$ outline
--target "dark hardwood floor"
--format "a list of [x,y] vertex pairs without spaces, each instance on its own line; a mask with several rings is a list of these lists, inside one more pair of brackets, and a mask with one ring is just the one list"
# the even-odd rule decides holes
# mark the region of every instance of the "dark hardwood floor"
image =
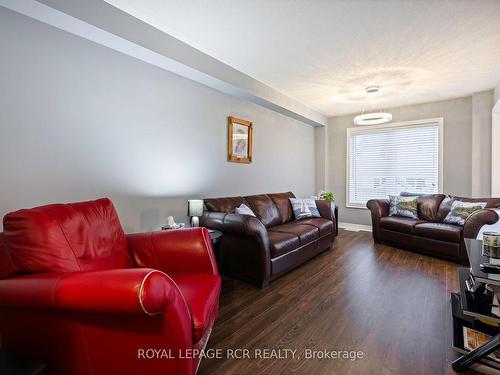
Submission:
[[[296,358],[278,359],[203,359],[199,375],[218,374],[344,374],[454,374],[449,364],[456,357],[451,348],[450,292],[457,291],[456,264],[442,260],[382,245],[375,245],[369,232],[352,232],[341,230],[333,248],[272,283],[268,289],[260,290],[246,283],[224,278],[219,317],[207,348],[221,349],[223,354],[228,349],[249,349],[253,358],[255,349],[286,349],[297,350]],[[320,350],[344,350],[363,351],[364,358],[353,361],[346,359],[304,359],[305,349]]]

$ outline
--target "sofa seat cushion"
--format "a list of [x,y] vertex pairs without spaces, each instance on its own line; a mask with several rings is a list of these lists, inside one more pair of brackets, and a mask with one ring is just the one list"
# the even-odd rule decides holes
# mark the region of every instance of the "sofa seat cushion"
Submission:
[[322,218],[308,218],[296,222],[297,225],[307,225],[316,227],[318,229],[320,237],[327,235],[333,232],[334,228],[333,222],[330,220]]
[[185,299],[191,314],[193,327],[193,343],[197,343],[209,333],[217,316],[219,296],[221,288],[220,277],[208,274],[171,274],[170,276],[178,286]]
[[305,245],[315,240],[319,239],[319,232],[316,227],[309,225],[301,225],[295,222],[291,222],[293,223],[289,223],[272,227],[267,231],[287,233],[295,235],[299,238],[300,246]]
[[423,223],[415,225],[415,234],[419,236],[431,238],[444,241],[453,242],[459,243],[461,241],[463,228],[459,226],[449,224],[441,223]]
[[421,223],[426,223],[420,220],[406,217],[392,216],[388,216],[380,218],[380,226],[381,228],[398,232],[413,234],[415,233],[415,225]]
[[300,243],[299,238],[296,234],[281,232],[269,231],[268,234],[270,242],[270,250],[272,258],[278,257],[289,252],[294,250],[300,247]]

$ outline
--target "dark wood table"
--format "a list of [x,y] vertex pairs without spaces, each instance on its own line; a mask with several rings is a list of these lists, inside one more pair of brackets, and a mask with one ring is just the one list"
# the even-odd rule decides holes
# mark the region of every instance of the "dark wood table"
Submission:
[[[490,249],[483,247],[482,241],[474,239],[464,239],[470,266],[470,268],[458,268],[458,274],[460,293],[452,293],[451,298],[453,321],[453,346],[455,350],[463,354],[451,364],[455,371],[465,371],[472,365],[479,362],[484,365],[495,368],[500,370],[500,361],[487,356],[500,348],[500,315],[495,314],[492,309],[493,295],[492,286],[500,287],[500,274],[492,274],[484,273],[480,268],[480,264],[492,262]],[[490,340],[471,351],[465,348],[464,333],[466,327],[490,336]]]

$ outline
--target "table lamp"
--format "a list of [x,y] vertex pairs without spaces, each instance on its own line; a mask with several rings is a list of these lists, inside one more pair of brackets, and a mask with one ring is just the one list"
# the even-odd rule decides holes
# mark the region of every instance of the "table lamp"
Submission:
[[199,225],[199,216],[203,215],[204,204],[203,200],[188,200],[188,216],[191,217],[191,226],[194,227],[198,227]]

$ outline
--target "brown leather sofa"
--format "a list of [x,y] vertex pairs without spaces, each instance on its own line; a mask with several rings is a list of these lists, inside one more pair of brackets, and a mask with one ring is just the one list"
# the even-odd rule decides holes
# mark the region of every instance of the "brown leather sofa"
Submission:
[[[303,263],[321,252],[330,248],[338,232],[335,207],[330,201],[318,200],[316,202],[321,218],[311,218],[295,221],[291,204],[288,198],[295,197],[292,192],[272,194],[265,194],[242,197],[212,198],[204,200],[206,210],[201,220],[201,225],[208,228],[220,230],[224,233],[219,248],[219,252],[221,272],[229,276],[248,281],[262,288],[274,279]],[[235,214],[233,209],[243,203],[250,207],[256,216]]]
[[[406,249],[444,258],[466,264],[468,262],[463,238],[475,238],[482,225],[495,223],[499,218],[494,208],[500,207],[500,198],[468,198],[448,196],[453,199],[445,200],[446,195],[440,194],[418,196],[417,204],[418,219],[395,216],[389,216],[389,199],[383,199],[369,200],[366,205],[371,210],[373,239],[377,243],[388,243]],[[442,222],[450,210],[454,199],[471,202],[487,202],[486,207],[473,213],[466,221],[464,226],[453,225]]]

